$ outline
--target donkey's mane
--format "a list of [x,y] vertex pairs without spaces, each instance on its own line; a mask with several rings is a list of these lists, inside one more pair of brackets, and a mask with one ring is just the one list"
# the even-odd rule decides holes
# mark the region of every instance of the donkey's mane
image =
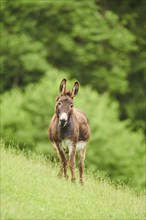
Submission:
[[66,90],[64,94],[62,95],[57,96],[56,101],[58,101],[60,97],[65,96],[70,96],[68,97],[73,98],[72,95],[72,91],[70,90]]
[[68,96],[72,97],[72,91],[70,90],[65,91],[65,94],[63,95]]

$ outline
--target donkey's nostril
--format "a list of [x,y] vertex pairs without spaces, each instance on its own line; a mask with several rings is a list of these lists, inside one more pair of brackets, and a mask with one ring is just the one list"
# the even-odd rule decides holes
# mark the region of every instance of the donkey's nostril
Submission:
[[60,119],[60,123],[59,123],[61,127],[64,127],[66,125],[67,121],[68,120],[62,119]]
[[65,123],[67,121],[64,119],[60,119],[61,124],[62,123]]

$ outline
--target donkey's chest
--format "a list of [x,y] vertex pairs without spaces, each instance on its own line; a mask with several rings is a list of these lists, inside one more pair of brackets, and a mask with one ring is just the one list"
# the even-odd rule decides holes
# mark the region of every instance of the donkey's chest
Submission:
[[62,129],[59,131],[59,138],[62,140],[66,139],[66,140],[71,138],[72,137],[74,133],[74,129],[71,127],[66,127]]

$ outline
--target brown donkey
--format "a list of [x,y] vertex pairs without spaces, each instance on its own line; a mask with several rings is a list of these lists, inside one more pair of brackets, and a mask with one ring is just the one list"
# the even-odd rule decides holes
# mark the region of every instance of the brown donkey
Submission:
[[83,185],[84,160],[85,158],[86,148],[86,144],[89,139],[90,135],[90,130],[88,122],[88,120],[86,117],[85,113],[84,113],[78,109],[74,108],[73,103],[73,98],[77,95],[79,88],[79,83],[75,81],[72,91],[66,90],[66,81],[64,78],[61,82],[60,87],[60,96],[57,97],[55,109],[55,113],[51,120],[51,122],[49,128],[49,138],[51,142],[53,142],[55,148],[60,159],[61,163],[59,174],[60,175],[66,177],[64,178],[68,178],[67,173],[67,161],[66,157],[65,152],[64,150],[68,150],[69,154],[69,163],[71,174],[71,179],[74,183],[76,179],[75,174],[75,157],[76,151],[79,151],[80,155],[79,160],[79,167],[80,181]]

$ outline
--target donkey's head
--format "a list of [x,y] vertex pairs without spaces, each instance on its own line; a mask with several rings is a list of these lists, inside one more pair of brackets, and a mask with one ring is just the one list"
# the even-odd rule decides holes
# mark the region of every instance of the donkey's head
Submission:
[[63,79],[61,82],[59,89],[60,93],[60,96],[57,97],[57,101],[55,110],[58,118],[59,120],[59,126],[61,127],[65,127],[67,124],[71,114],[73,113],[73,100],[74,96],[76,96],[78,92],[79,88],[79,83],[77,82],[75,82],[72,90],[66,90],[66,79]]

